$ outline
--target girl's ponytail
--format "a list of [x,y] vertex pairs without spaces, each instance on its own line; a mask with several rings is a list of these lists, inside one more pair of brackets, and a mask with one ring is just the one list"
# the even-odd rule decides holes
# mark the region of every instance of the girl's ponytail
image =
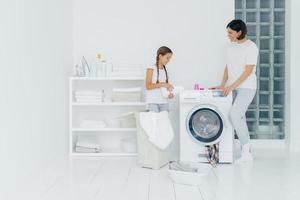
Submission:
[[[173,53],[171,49],[165,46],[160,47],[157,51],[156,61],[157,73],[157,79],[156,83],[159,83],[159,56],[161,55],[163,56],[167,54],[167,53],[171,53],[171,54]],[[166,76],[166,83],[168,83],[168,74],[165,66],[163,66]]]

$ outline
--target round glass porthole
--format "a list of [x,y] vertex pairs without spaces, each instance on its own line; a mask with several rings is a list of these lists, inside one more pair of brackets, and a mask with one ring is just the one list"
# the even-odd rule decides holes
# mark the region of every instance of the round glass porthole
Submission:
[[193,138],[203,144],[204,143],[212,143],[218,139],[221,135],[223,131],[223,122],[221,117],[215,110],[208,108],[200,108],[192,111],[192,113],[188,116],[187,123],[187,127],[188,131]]

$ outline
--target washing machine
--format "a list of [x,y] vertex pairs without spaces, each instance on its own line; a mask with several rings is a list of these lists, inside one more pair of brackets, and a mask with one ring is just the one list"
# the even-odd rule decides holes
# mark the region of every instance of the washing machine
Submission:
[[219,163],[233,163],[233,146],[234,134],[232,126],[229,119],[229,113],[232,103],[232,94],[225,96],[223,95],[223,91],[219,90],[202,90],[184,91],[180,93],[180,147],[180,161],[197,162],[208,162],[207,155],[207,147],[215,144],[219,144]]

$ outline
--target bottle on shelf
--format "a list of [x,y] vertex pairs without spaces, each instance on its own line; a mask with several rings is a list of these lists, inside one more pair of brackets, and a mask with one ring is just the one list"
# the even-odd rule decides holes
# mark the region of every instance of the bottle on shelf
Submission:
[[97,77],[101,77],[105,76],[105,72],[104,72],[102,63],[101,59],[101,55],[99,52],[96,56],[96,58],[95,62],[94,67],[96,70],[96,75]]
[[107,75],[107,71],[106,60],[102,60],[101,62],[102,68],[103,77],[106,77]]
[[105,61],[106,73],[106,77],[110,77],[110,75],[111,77],[112,67],[111,63],[109,63]]
[[106,90],[102,89],[101,97],[101,101],[104,102],[105,102],[105,91]]

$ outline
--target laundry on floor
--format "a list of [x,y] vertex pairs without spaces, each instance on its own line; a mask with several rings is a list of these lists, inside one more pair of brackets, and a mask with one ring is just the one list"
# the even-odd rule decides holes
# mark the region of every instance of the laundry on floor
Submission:
[[101,149],[99,145],[95,143],[91,142],[79,141],[78,140],[75,147],[75,151],[79,153],[97,153],[101,152]]
[[75,91],[74,94],[76,102],[85,103],[94,103],[101,102],[102,100],[102,94],[101,92],[89,91]]
[[207,176],[210,172],[211,169],[209,165],[188,162],[178,161],[174,161],[169,163],[168,171],[173,182],[178,184],[191,185],[195,185],[193,186],[200,185],[205,179],[206,181]]
[[174,170],[180,171],[191,172],[197,172],[198,170],[199,169],[195,167],[191,167],[189,164],[182,162],[178,161],[174,162],[176,161],[172,162],[170,162],[169,165],[169,169]]
[[106,128],[107,126],[106,122],[105,122],[102,120],[82,120],[80,123],[80,127],[83,128]]
[[139,117],[140,119],[140,125],[145,131],[148,137],[150,142],[157,146],[158,148],[163,149],[167,148],[172,141],[174,136],[174,134],[170,119],[169,120],[168,112],[164,111],[162,112],[141,112]]
[[113,88],[113,92],[112,101],[117,102],[139,102],[141,101],[142,93],[142,88],[140,87],[133,87],[129,88]]

